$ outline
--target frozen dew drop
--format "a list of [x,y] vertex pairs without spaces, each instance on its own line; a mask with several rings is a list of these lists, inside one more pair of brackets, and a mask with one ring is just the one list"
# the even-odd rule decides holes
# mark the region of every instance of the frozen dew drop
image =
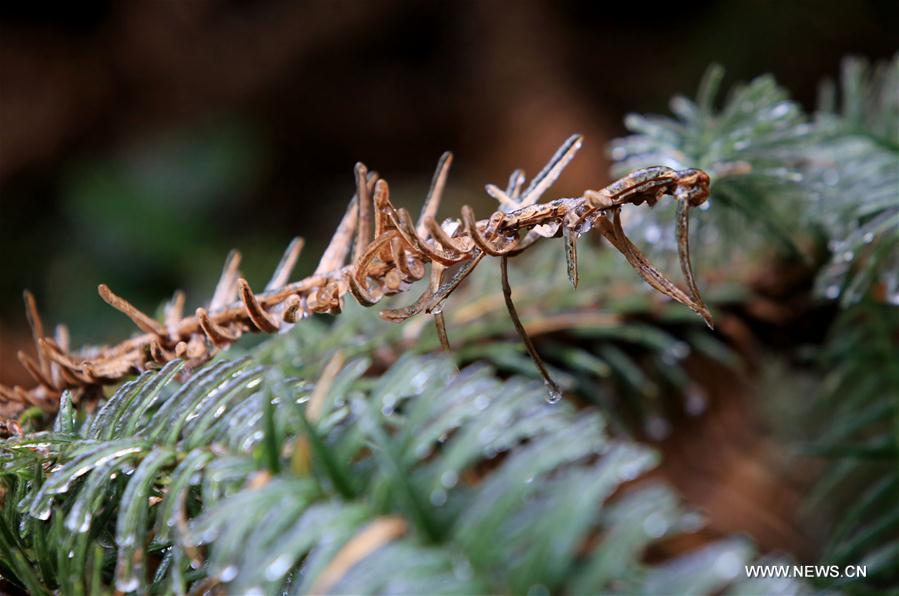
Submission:
[[691,384],[687,389],[685,395],[685,410],[688,415],[693,416],[697,416],[703,413],[708,408],[708,399],[704,391],[699,385]]
[[840,289],[838,285],[834,284],[827,287],[825,291],[825,296],[830,299],[836,299],[840,293]]
[[496,436],[495,430],[489,427],[485,427],[478,433],[478,437],[481,444],[487,446],[495,440]]
[[705,521],[703,516],[696,512],[688,512],[682,516],[679,527],[684,532],[691,533],[699,531],[704,525]]
[[634,480],[640,474],[641,468],[640,462],[633,461],[623,464],[618,471],[618,477],[623,482]]
[[455,486],[458,482],[458,473],[452,470],[448,470],[441,475],[440,481],[442,485],[446,488],[451,488]]
[[490,403],[490,399],[485,395],[481,393],[474,401],[474,405],[477,410],[481,411],[486,410]]
[[[74,529],[75,533],[85,533],[90,529],[91,525],[92,518],[91,514],[85,514],[85,515],[80,525],[79,524],[76,528],[69,528],[70,530]],[[68,529],[68,523],[67,526]]]
[[677,341],[668,348],[668,350],[672,356],[676,359],[680,360],[687,357],[690,353],[690,346],[685,342],[681,341]]
[[546,238],[550,238],[554,236],[558,231],[561,224],[561,221],[552,221],[547,223],[537,225],[532,228],[535,233],[541,236]]
[[453,574],[457,579],[465,581],[471,579],[473,575],[472,567],[468,560],[460,558],[453,566]]
[[430,495],[430,501],[433,506],[439,507],[445,504],[447,500],[447,494],[445,490],[439,488],[432,491]]
[[662,231],[660,226],[653,223],[645,227],[644,233],[644,237],[647,242],[652,243],[656,243],[661,239],[662,235]]
[[291,557],[285,555],[281,555],[274,560],[265,570],[265,578],[270,581],[276,581],[289,571],[291,564]]
[[668,437],[671,431],[671,425],[668,420],[660,416],[653,416],[646,422],[646,434],[652,439],[656,441],[662,440]]
[[593,220],[589,218],[576,228],[576,231],[578,238],[582,235],[590,232],[592,228],[593,224]]
[[117,543],[119,547],[127,547],[131,546],[135,544],[136,538],[133,532],[125,535],[121,536],[121,538],[117,539]]
[[661,538],[668,531],[669,525],[667,521],[661,513],[657,512],[653,512],[644,519],[642,526],[645,534],[649,537],[655,539]]
[[713,565],[713,569],[720,577],[727,578],[731,578],[736,577],[741,570],[742,566],[742,560],[735,552],[725,552],[716,559]]
[[221,581],[226,583],[231,581],[238,576],[238,568],[234,565],[230,565],[221,570],[219,577]]
[[562,393],[553,385],[548,382],[545,383],[547,392],[545,398],[547,403],[552,404],[558,403],[562,397]]
[[116,579],[115,584],[117,590],[124,593],[132,592],[136,591],[139,586],[139,581],[136,575],[130,575],[130,576]]
[[771,116],[774,118],[780,118],[787,115],[790,110],[790,104],[786,102],[781,102],[775,106],[775,107],[771,112]]

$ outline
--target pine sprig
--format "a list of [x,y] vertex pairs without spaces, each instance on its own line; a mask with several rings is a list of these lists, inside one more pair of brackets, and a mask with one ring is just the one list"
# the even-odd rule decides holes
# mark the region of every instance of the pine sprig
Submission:
[[[683,511],[668,488],[645,484],[612,498],[622,483],[633,481],[658,461],[652,451],[607,435],[600,413],[545,403],[540,385],[519,379],[497,380],[488,367],[470,367],[459,373],[446,357],[407,356],[372,381],[362,376],[367,361],[355,359],[319,379],[328,390],[256,365],[250,360],[215,360],[182,385],[175,380],[178,361],[124,385],[96,413],[86,414],[67,407],[59,413],[55,430],[7,440],[0,448],[5,502],[0,526],[5,577],[34,593],[102,591],[109,582],[121,591],[184,593],[224,585],[233,593],[429,592],[434,593],[525,592],[535,586],[644,591],[673,575],[710,591],[731,583],[751,554],[746,545],[726,541],[709,545],[702,561],[690,559],[655,567],[640,560],[646,546],[668,535],[697,529],[696,515]],[[729,565],[708,565],[709,560],[731,561]]]
[[[649,164],[663,164],[672,167],[698,167],[709,173],[712,181],[712,199],[697,220],[697,245],[718,247],[726,237],[728,246],[739,246],[740,255],[774,246],[789,253],[796,252],[797,211],[790,206],[807,197],[800,170],[802,159],[801,148],[814,141],[818,134],[810,125],[800,106],[769,76],[762,76],[745,85],[736,85],[719,108],[717,100],[724,74],[722,67],[712,66],[705,74],[695,100],[677,95],[670,104],[674,117],[630,114],[624,122],[633,135],[613,141],[610,149],[616,172]],[[659,223],[674,216],[670,211],[635,215],[633,224],[647,240],[655,240],[659,248],[674,248],[674,240]],[[729,263],[734,254],[727,251],[717,262]]]
[[[724,72],[718,66],[708,69],[695,100],[675,96],[670,105],[675,117],[629,115],[626,124],[634,135],[613,142],[611,152],[618,171],[651,163],[661,163],[675,168],[696,167],[708,172],[712,180],[710,205],[717,207],[699,214],[695,242],[704,258],[723,254],[726,265],[750,252],[776,245],[793,251],[813,232],[823,233],[832,254],[831,263],[820,271],[816,286],[821,295],[847,305],[861,300],[869,291],[876,291],[882,301],[899,302],[899,100],[899,56],[886,63],[870,68],[864,61],[848,58],[844,63],[839,97],[833,84],[824,83],[818,112],[807,115],[770,76],[761,76],[747,85],[736,86],[719,109],[715,101]],[[671,250],[675,244],[659,223],[671,218],[670,211],[634,214],[633,226],[657,248]]]
[[[817,407],[826,409],[828,416],[819,416],[815,429],[818,434],[806,448],[808,453],[825,458],[828,465],[812,497],[819,510],[823,508],[839,511],[822,558],[829,565],[865,564],[868,570],[867,581],[880,586],[894,585],[899,579],[899,524],[895,504],[899,496],[899,361],[895,358],[899,350],[899,308],[867,300],[846,310],[833,328],[821,359],[822,370],[830,371],[824,381],[824,393]],[[847,580],[837,584],[859,584],[859,580]]]
[[[633,167],[647,160],[682,167],[702,167],[712,176],[710,206],[697,221],[697,244],[708,242],[698,254],[711,255],[713,246],[728,259],[782,240],[815,234],[823,238],[832,257],[817,272],[815,285],[819,298],[838,300],[843,309],[819,355],[819,369],[826,378],[821,397],[810,406],[809,419],[816,419],[818,436],[809,451],[832,461],[813,498],[843,502],[822,560],[831,564],[867,563],[869,578],[843,579],[837,585],[854,588],[895,585],[897,556],[896,479],[899,432],[896,417],[899,389],[896,380],[897,329],[896,320],[899,286],[899,72],[899,56],[872,68],[859,58],[845,60],[838,95],[833,84],[824,84],[817,113],[807,117],[768,76],[736,88],[719,110],[713,101],[722,73],[715,67],[708,71],[695,101],[675,97],[671,106],[677,118],[631,117],[627,124],[636,134],[616,142],[611,152],[621,167]],[[644,234],[660,235],[657,218],[665,212],[638,215]],[[740,227],[731,225],[735,214],[749,215]],[[755,260],[770,261],[762,252]]]
[[815,190],[813,212],[827,234],[832,258],[819,277],[817,287],[821,294],[831,299],[839,297],[844,306],[858,302],[873,291],[880,300],[899,305],[899,55],[891,61],[871,67],[859,59],[848,59],[844,62],[839,97],[833,84],[823,84],[817,125],[827,136],[815,150],[811,165],[806,169]]

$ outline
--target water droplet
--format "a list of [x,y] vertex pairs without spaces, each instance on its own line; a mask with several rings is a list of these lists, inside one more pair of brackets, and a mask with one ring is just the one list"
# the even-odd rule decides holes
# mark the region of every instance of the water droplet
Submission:
[[841,260],[845,262],[851,262],[854,257],[854,252],[850,250],[846,251],[840,255]]
[[646,431],[648,436],[652,439],[658,441],[662,440],[669,436],[671,429],[671,425],[668,420],[660,416],[653,416],[646,422]]
[[873,241],[875,236],[873,232],[868,232],[864,234],[862,239],[865,244],[869,244]]
[[126,593],[136,591],[139,586],[139,581],[136,575],[131,575],[125,578],[117,577],[115,583],[117,590]]
[[458,474],[452,470],[448,470],[442,474],[440,480],[442,485],[446,488],[451,488],[455,486],[458,482]]
[[707,408],[708,404],[708,400],[704,391],[699,385],[691,384],[687,389],[685,395],[685,410],[688,415],[693,416],[697,416],[703,413]]
[[445,490],[439,488],[432,491],[430,495],[430,500],[431,504],[437,507],[441,506],[445,504],[447,500],[447,494]]
[[562,393],[554,386],[548,382],[545,383],[547,392],[545,398],[547,403],[552,404],[558,403],[562,397]]
[[576,228],[578,239],[582,235],[590,232],[593,226],[593,219],[589,218]]
[[824,183],[829,186],[836,186],[839,181],[839,174],[834,170],[828,170],[823,173],[822,179]]
[[468,560],[460,558],[453,566],[453,572],[456,578],[463,581],[470,580],[473,576],[473,572],[472,567]]
[[658,512],[654,512],[647,516],[642,525],[645,534],[651,538],[656,539],[660,538],[667,532],[669,525],[663,515]]
[[286,555],[281,555],[274,560],[265,570],[265,578],[270,581],[275,581],[281,578],[290,569],[292,562],[290,557]]
[[679,360],[687,357],[690,353],[690,347],[686,342],[678,341],[671,345],[668,349],[672,357],[673,357]]
[[658,242],[661,238],[662,234],[662,230],[660,226],[654,223],[647,226],[644,231],[644,237],[646,241],[650,243],[654,243]]
[[68,518],[65,523],[66,528],[77,533],[85,533],[91,528],[92,514],[85,514],[80,524],[76,526],[74,521],[70,524]]
[[628,462],[621,466],[618,471],[618,476],[621,481],[628,481],[633,480],[640,474],[641,468],[640,462]]
[[490,399],[486,395],[480,394],[474,401],[474,405],[477,410],[481,411],[486,410],[490,403]]
[[830,299],[836,299],[840,293],[840,289],[838,285],[834,284],[829,286],[825,289],[825,296]]
[[229,582],[233,580],[238,575],[238,571],[237,567],[233,565],[229,565],[222,570],[219,575],[219,579],[223,582]]
[[537,225],[532,228],[535,233],[543,237],[547,238],[551,238],[557,233],[559,228],[561,224],[561,221],[551,221],[544,224]]
[[45,508],[35,512],[33,510],[31,513],[32,516],[38,519],[45,521],[49,519],[51,514],[51,509],[49,505]]
[[701,529],[705,522],[704,517],[700,514],[696,512],[688,512],[682,516],[679,527],[683,531],[689,533],[695,532]]
[[781,102],[775,106],[775,108],[771,110],[771,116],[774,118],[780,118],[787,115],[790,110],[790,104],[786,102]]
[[742,567],[742,559],[735,552],[727,552],[720,555],[713,564],[713,570],[722,577],[729,578],[735,577],[740,571]]

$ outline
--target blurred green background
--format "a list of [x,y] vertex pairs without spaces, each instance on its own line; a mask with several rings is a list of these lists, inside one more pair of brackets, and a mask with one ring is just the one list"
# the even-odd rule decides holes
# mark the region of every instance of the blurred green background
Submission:
[[570,132],[585,132],[588,143],[554,192],[572,195],[608,181],[605,142],[623,133],[622,118],[627,111],[661,111],[672,93],[691,93],[710,62],[723,63],[732,82],[770,71],[807,106],[814,103],[817,81],[834,74],[844,54],[886,59],[896,51],[899,2],[771,1],[700,2],[688,7],[671,3],[515,2],[513,11],[506,3],[318,2],[195,0],[184,2],[135,2],[11,3],[0,6],[0,246],[0,383],[26,383],[14,354],[30,342],[20,302],[23,287],[35,291],[47,323],[67,322],[75,344],[116,340],[130,332],[130,322],[100,301],[95,288],[102,281],[143,309],[152,311],[178,287],[187,291],[191,308],[208,299],[227,251],[234,246],[244,253],[243,271],[254,286],[263,284],[292,235],[305,235],[308,244],[297,275],[311,270],[353,191],[352,164],[360,159],[389,179],[398,204],[414,206],[423,198],[437,157],[446,148],[456,152],[445,215],[467,201],[481,214],[492,209],[482,184],[502,181],[515,166],[534,172]]

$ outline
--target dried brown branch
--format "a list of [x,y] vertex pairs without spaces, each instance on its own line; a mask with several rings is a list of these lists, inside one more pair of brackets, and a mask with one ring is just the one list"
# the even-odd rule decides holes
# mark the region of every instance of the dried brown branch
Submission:
[[[52,410],[63,390],[72,389],[76,398],[142,369],[150,369],[174,358],[186,358],[189,365],[199,364],[249,331],[278,332],[312,313],[339,313],[348,292],[363,306],[372,306],[389,295],[405,292],[431,268],[428,285],[417,301],[406,307],[381,311],[385,320],[401,321],[424,311],[435,315],[442,346],[449,347],[441,315],[444,301],[487,255],[503,258],[503,284],[508,286],[504,260],[525,250],[541,238],[564,236],[569,279],[574,286],[578,283],[576,240],[595,226],[628,261],[651,287],[692,309],[711,325],[711,315],[701,300],[690,266],[687,230],[687,208],[701,204],[709,195],[709,177],[702,171],[654,167],[637,171],[600,190],[587,190],[582,196],[536,203],[574,157],[583,139],[577,134],[568,140],[523,191],[524,173],[514,171],[504,191],[491,184],[486,191],[500,202],[500,210],[479,221],[469,207],[463,207],[461,219],[435,220],[453,155],[446,153],[440,159],[424,207],[416,222],[407,211],[391,205],[388,183],[359,163],[355,169],[357,191],[314,273],[303,280],[287,283],[302,247],[301,238],[291,242],[264,291],[255,294],[239,272],[240,253],[231,251],[209,306],[197,308],[193,316],[183,317],[184,297],[179,291],[166,309],[164,325],[144,313],[103,285],[98,290],[105,301],[128,316],[143,333],[115,345],[70,352],[65,328],[58,328],[56,339],[46,338],[33,296],[25,294],[26,309],[36,343],[38,360],[24,354],[19,357],[38,384],[34,389],[0,387],[0,412],[8,415],[34,404]],[[677,223],[681,264],[689,292],[683,291],[657,270],[625,235],[620,222],[620,209],[623,204],[653,205],[664,195],[673,196],[680,204]],[[529,350],[539,367],[539,357],[529,344]]]

